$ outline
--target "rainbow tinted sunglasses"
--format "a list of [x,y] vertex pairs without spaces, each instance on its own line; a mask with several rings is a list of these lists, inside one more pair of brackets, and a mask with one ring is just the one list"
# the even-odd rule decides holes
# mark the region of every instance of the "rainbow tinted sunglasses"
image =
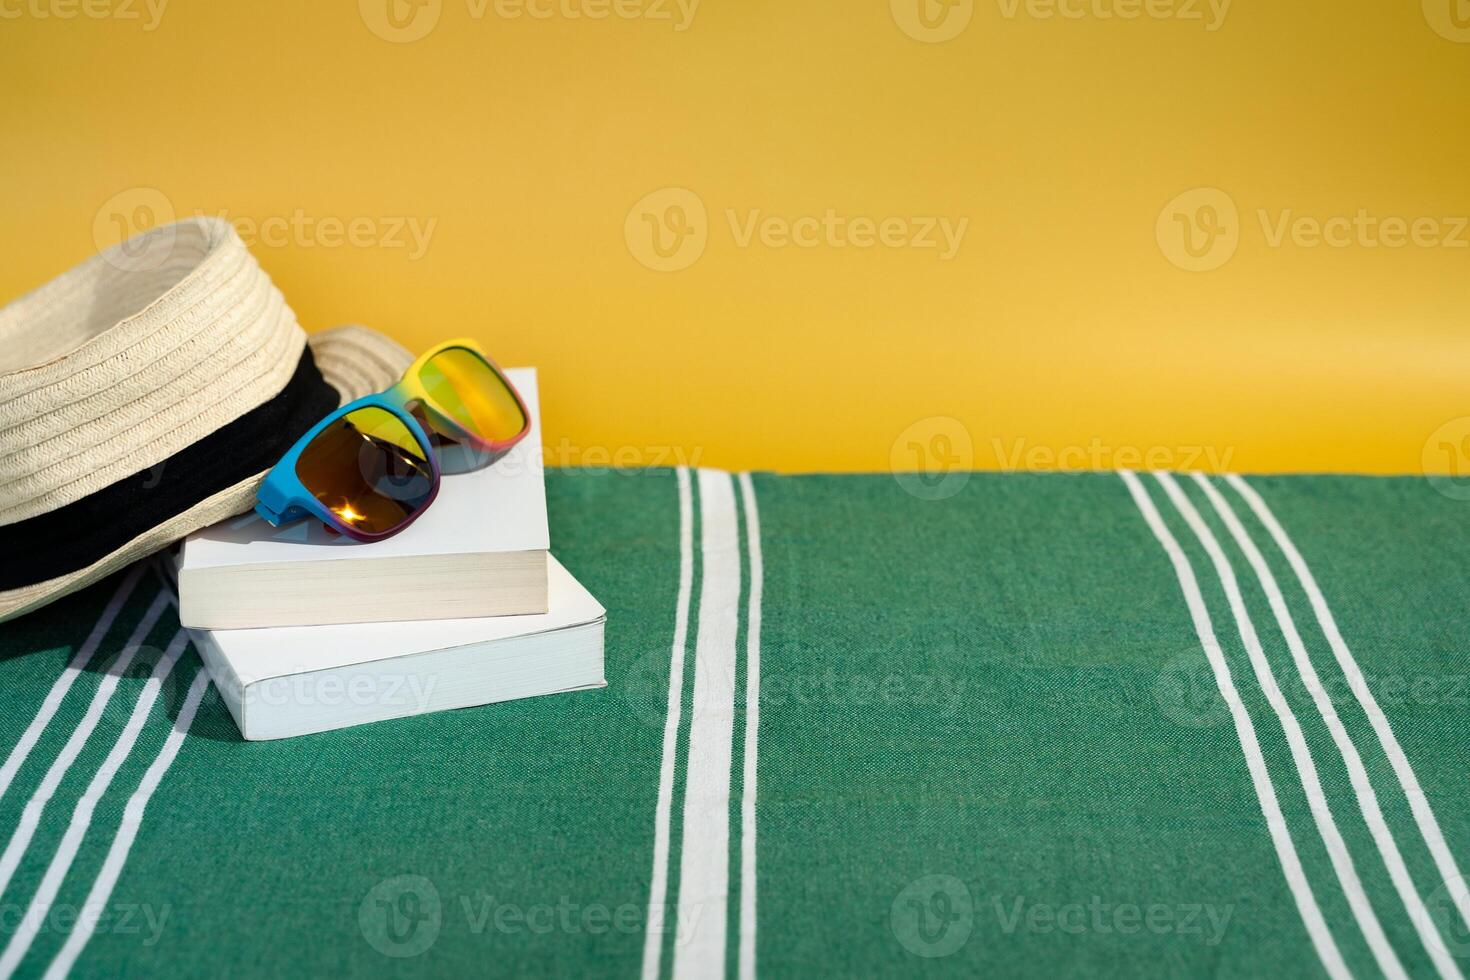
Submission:
[[459,339],[437,345],[419,357],[399,382],[385,391],[343,405],[304,434],[271,470],[257,492],[256,512],[274,526],[314,516],[330,528],[359,541],[370,542],[390,537],[408,527],[436,498],[441,484],[441,453],[449,442],[486,461],[497,458],[527,435],[531,423],[522,398],[508,379],[473,340]]

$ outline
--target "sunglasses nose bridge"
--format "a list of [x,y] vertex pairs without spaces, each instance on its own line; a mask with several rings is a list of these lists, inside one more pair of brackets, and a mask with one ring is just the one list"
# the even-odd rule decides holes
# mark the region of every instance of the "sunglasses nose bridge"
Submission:
[[416,421],[427,439],[427,448],[431,450],[435,449],[440,438],[440,434],[424,398],[408,386],[405,381],[400,382],[382,394],[382,397]]
[[437,424],[433,414],[422,399],[416,399],[405,405],[404,410],[410,414],[420,426],[427,440],[429,449],[436,454],[443,444],[454,441],[446,436],[441,425]]

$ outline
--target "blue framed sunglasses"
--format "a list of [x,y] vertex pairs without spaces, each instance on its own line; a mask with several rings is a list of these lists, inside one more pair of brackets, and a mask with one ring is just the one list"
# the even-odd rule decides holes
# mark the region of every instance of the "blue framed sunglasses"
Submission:
[[386,391],[345,404],[306,432],[270,471],[257,492],[256,512],[275,527],[312,516],[340,533],[362,542],[381,540],[403,531],[434,502],[441,485],[440,447],[446,440],[495,459],[523,439],[531,424],[520,394],[474,340],[460,339],[435,346],[417,359],[400,381]]

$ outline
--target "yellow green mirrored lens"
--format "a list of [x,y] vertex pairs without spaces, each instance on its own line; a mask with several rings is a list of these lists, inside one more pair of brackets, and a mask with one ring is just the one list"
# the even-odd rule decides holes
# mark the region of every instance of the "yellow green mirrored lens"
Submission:
[[304,448],[295,467],[301,483],[345,525],[369,534],[381,534],[402,526],[427,504],[433,493],[433,473],[424,448],[399,417],[379,407],[358,408],[331,423]]
[[489,442],[498,442],[517,436],[526,427],[526,420],[514,395],[500,375],[480,356],[465,348],[450,348],[433,356],[421,369],[419,378],[431,407],[454,421],[471,433]]

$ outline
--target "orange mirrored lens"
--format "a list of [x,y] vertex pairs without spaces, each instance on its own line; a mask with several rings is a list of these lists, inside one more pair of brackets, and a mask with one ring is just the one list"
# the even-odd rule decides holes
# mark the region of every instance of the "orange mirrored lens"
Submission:
[[[518,435],[526,426],[526,419],[515,396],[507,383],[491,365],[474,352],[464,348],[450,348],[433,356],[421,369],[419,379],[425,390],[431,408],[453,420],[469,432],[489,442],[500,442]],[[443,433],[454,438],[456,433]]]
[[433,491],[433,472],[425,450],[411,430],[396,415],[377,407],[362,407],[331,423],[304,448],[296,465],[297,476],[308,490],[345,525],[369,534],[387,533],[403,525],[428,503]]

